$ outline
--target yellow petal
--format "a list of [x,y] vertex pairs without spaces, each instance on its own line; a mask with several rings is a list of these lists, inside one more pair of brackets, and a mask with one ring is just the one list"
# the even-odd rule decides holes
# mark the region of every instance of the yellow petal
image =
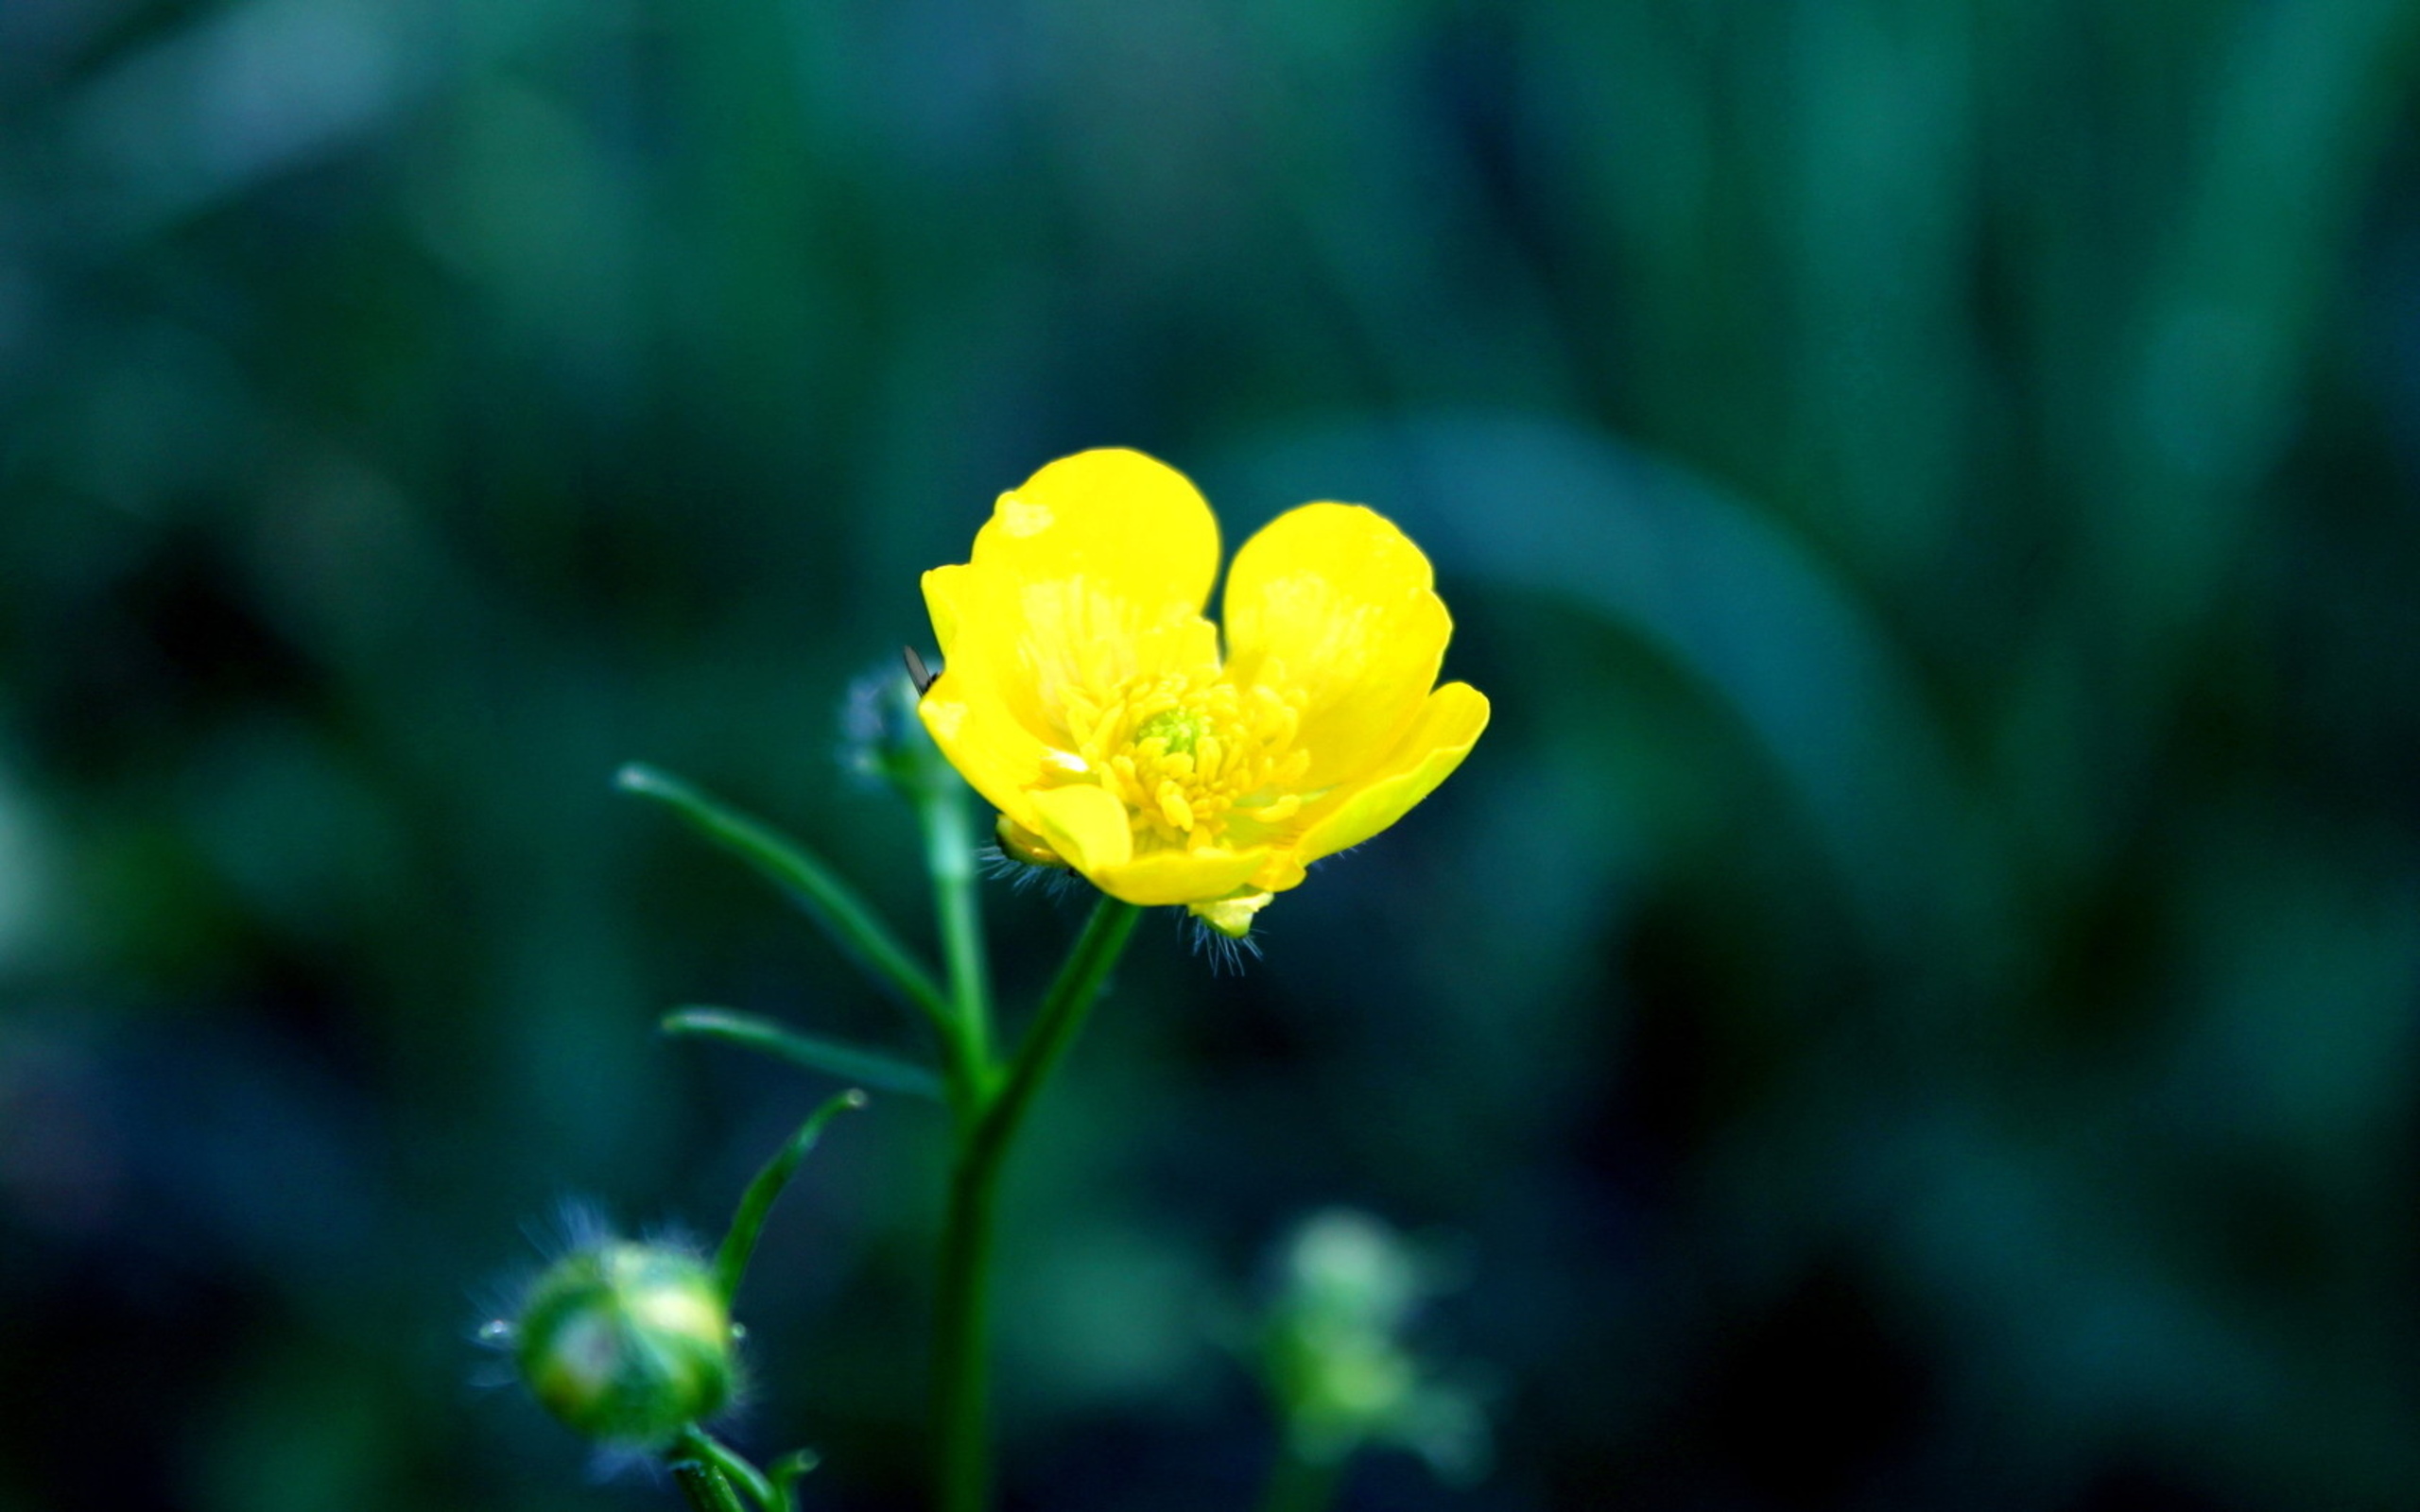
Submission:
[[1327,803],[1291,849],[1294,862],[1303,866],[1363,842],[1394,823],[1439,785],[1460,765],[1485,728],[1491,712],[1488,699],[1465,683],[1452,683],[1439,688],[1426,700],[1413,726],[1372,775]]
[[1254,891],[1233,897],[1197,902],[1190,905],[1190,912],[1207,925],[1231,938],[1241,939],[1248,936],[1255,915],[1272,900],[1272,894],[1267,891]]
[[1036,828],[1028,791],[1049,769],[1051,747],[1020,722],[990,680],[952,663],[933,681],[917,706],[922,722],[951,764],[988,802],[1028,830]]
[[993,517],[977,534],[971,563],[1004,597],[990,604],[982,629],[986,653],[1015,651],[1017,667],[1035,680],[1046,701],[1063,684],[1101,691],[1125,678],[1159,669],[1174,657],[1204,654],[1216,641],[1198,628],[1221,551],[1216,523],[1204,499],[1182,474],[1139,452],[1098,449],[1055,461],[997,500]]
[[1359,776],[1401,741],[1433,685],[1452,628],[1425,555],[1389,521],[1363,507],[1317,502],[1282,514],[1244,545],[1234,562],[1224,597],[1231,674],[1239,684],[1260,683],[1305,696],[1297,747],[1309,752],[1310,765],[1300,785],[1313,791]]
[[1198,614],[1205,606],[1220,556],[1217,524],[1205,501],[1182,473],[1140,453],[1119,448],[1086,451],[1046,465],[1017,489],[1000,496],[992,518],[977,536],[973,564],[1006,571],[1024,582],[1082,576],[1096,580],[1121,597],[1155,610],[1174,608]]
[[1156,850],[1135,855],[1128,812],[1122,802],[1105,789],[1089,784],[1074,784],[1032,793],[1029,799],[1038,818],[1037,832],[1053,850],[1105,892],[1139,905],[1186,903],[1231,894],[1262,867],[1264,856],[1258,851],[1234,851],[1214,848]]
[[1132,858],[1132,837],[1128,813],[1123,803],[1107,790],[1086,782],[1031,792],[1028,799],[1036,821],[1028,825],[1070,866],[1097,882],[1106,869],[1125,864]]
[[1126,863],[1088,875],[1104,892],[1140,905],[1188,904],[1225,897],[1246,884],[1263,866],[1266,854],[1258,850],[1232,850],[1217,848],[1190,850],[1170,849],[1146,852]]
[[1052,462],[997,500],[992,518],[977,534],[971,561],[925,574],[925,593],[946,668],[960,675],[967,701],[996,700],[1037,741],[1063,751],[1072,746],[1066,715],[1072,694],[1101,697],[1131,677],[1179,670],[1203,675],[1216,664],[1216,631],[1201,614],[1219,562],[1219,532],[1206,504],[1181,474],[1140,454],[1104,449]]
[[920,584],[944,664],[952,655],[959,628],[967,620],[969,609],[978,607],[970,602],[979,597],[979,579],[971,564],[952,564],[925,571]]

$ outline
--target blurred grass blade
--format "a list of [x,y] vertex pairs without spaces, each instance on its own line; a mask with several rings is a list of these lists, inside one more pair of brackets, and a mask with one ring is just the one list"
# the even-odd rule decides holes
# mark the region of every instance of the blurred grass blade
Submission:
[[758,821],[701,793],[690,784],[650,766],[635,764],[623,767],[616,780],[620,788],[665,803],[704,837],[750,864],[786,892],[855,959],[898,990],[946,1031],[950,1019],[948,1003],[932,973],[915,959],[849,885],[804,848]]
[[[1330,497],[1377,499],[1449,568],[1502,585],[1548,593],[1640,637],[1726,701],[1784,774],[1876,942],[1894,950],[1935,950],[1951,930],[1972,927],[1990,874],[1973,849],[1960,789],[1940,733],[1900,646],[1825,562],[1763,512],[1679,467],[1658,461],[1587,425],[1543,415],[1444,410],[1417,413],[1388,427],[1340,424],[1242,455],[1227,497],[1284,498],[1300,479],[1321,479]],[[1569,679],[1569,697],[1601,699],[1601,682]]]
[[2127,593],[2111,597],[2151,662],[2153,694],[2166,696],[2185,672],[2191,626],[2225,608],[2241,554],[2255,543],[2261,486],[2301,435],[2317,348],[2335,335],[2338,304],[2374,207],[2378,165],[2408,144],[2413,65],[2420,58],[2420,9],[2407,0],[2308,0],[2299,5],[2227,8],[2231,30],[2195,143],[2200,155],[2181,214],[2172,213],[2174,244],[2149,287],[2124,404],[2135,412],[2115,429],[2127,452],[2118,498],[2084,517]]
[[687,1006],[667,1014],[659,1025],[664,1034],[712,1039],[786,1059],[845,1079],[886,1091],[939,1100],[944,1095],[939,1076],[923,1068],[882,1053],[793,1031],[758,1017],[708,1006]]
[[869,1100],[865,1091],[853,1088],[825,1101],[759,1171],[744,1192],[726,1236],[715,1258],[716,1280],[727,1301],[735,1297],[762,1228],[771,1208],[830,1120],[841,1112],[864,1108]]

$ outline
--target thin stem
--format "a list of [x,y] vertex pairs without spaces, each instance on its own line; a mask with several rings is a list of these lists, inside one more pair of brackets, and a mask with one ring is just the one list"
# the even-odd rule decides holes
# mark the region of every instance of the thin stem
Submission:
[[1000,1175],[1005,1158],[1034,1099],[1082,1025],[1140,917],[1141,908],[1103,895],[1072,950],[995,1092],[983,1098],[977,1114],[963,1126],[951,1182],[937,1308],[934,1412],[941,1457],[941,1505],[944,1512],[983,1512],[989,1503],[988,1408],[988,1283]]
[[989,1090],[993,1072],[991,1039],[992,1007],[987,952],[982,932],[976,850],[970,829],[965,783],[953,772],[942,766],[922,780],[917,803],[925,837],[948,980],[949,1002],[957,1031],[950,1040],[961,1118],[974,1118]]
[[1005,1081],[991,1102],[970,1143],[996,1164],[1004,1156],[1031,1102],[1078,1033],[1142,914],[1141,907],[1103,894],[1046,997],[1041,1009],[1022,1039]]
[[[672,1447],[672,1464],[677,1478],[684,1465],[702,1468],[720,1487],[721,1501],[709,1503],[718,1512],[742,1512],[735,1487],[743,1488],[764,1512],[780,1512],[773,1485],[745,1457],[694,1426],[683,1429]],[[700,1505],[692,1497],[692,1506]]]
[[746,1512],[727,1478],[713,1464],[690,1458],[678,1458],[670,1461],[671,1473],[692,1512]]
[[1260,1512],[1326,1512],[1341,1484],[1346,1457],[1314,1458],[1301,1452],[1288,1435],[1282,1436],[1278,1457],[1271,1469]]
[[963,1150],[953,1167],[942,1244],[936,1312],[933,1415],[941,1466],[940,1505],[943,1512],[984,1512],[989,1501],[988,1422],[988,1280],[994,1245],[996,1162],[980,1160]]

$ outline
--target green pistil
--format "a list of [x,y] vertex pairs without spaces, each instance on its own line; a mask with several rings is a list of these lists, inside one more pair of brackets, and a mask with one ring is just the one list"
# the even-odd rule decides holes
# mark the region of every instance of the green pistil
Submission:
[[1194,711],[1182,707],[1174,707],[1163,711],[1143,721],[1135,730],[1133,738],[1136,745],[1154,739],[1161,740],[1164,753],[1192,753],[1199,739],[1207,730],[1207,723]]

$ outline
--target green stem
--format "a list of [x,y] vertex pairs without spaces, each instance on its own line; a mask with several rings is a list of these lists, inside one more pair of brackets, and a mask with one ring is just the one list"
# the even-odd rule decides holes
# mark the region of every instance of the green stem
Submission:
[[994,1179],[997,1163],[976,1160],[972,1151],[962,1151],[952,1169],[936,1306],[933,1415],[940,1457],[940,1505],[943,1512],[984,1512],[989,1499],[987,1367],[988,1364],[988,1285],[996,1202]]
[[950,1036],[953,1089],[961,1120],[974,1118],[989,1091],[993,1070],[991,1037],[992,1008],[987,953],[982,933],[976,849],[970,829],[965,783],[944,767],[921,782],[917,804],[924,831],[948,981],[948,1000],[956,1031]]
[[1260,1512],[1326,1512],[1340,1486],[1347,1457],[1313,1458],[1299,1452],[1289,1435],[1282,1435],[1278,1457],[1272,1467]]
[[746,1512],[727,1478],[712,1464],[695,1459],[678,1458],[669,1462],[673,1476],[692,1512]]
[[[715,1512],[743,1512],[735,1487],[743,1488],[764,1512],[779,1512],[774,1487],[765,1475],[744,1457],[694,1426],[683,1430],[668,1455],[675,1473],[695,1508],[711,1508]],[[701,1503],[690,1488],[690,1479],[683,1475],[683,1469],[692,1467],[704,1472],[699,1483],[719,1499]]]
[[963,1125],[951,1182],[937,1308],[934,1411],[941,1460],[941,1505],[944,1512],[985,1512],[990,1497],[987,1383],[988,1286],[999,1177],[1009,1150],[1037,1093],[1072,1043],[1142,914],[1139,907],[1103,895],[1068,956],[996,1091],[982,1096],[977,1113]]
[[1142,908],[1103,894],[1021,1041],[1004,1082],[990,1101],[969,1144],[997,1165],[1032,1101],[1078,1033],[1142,914]]

